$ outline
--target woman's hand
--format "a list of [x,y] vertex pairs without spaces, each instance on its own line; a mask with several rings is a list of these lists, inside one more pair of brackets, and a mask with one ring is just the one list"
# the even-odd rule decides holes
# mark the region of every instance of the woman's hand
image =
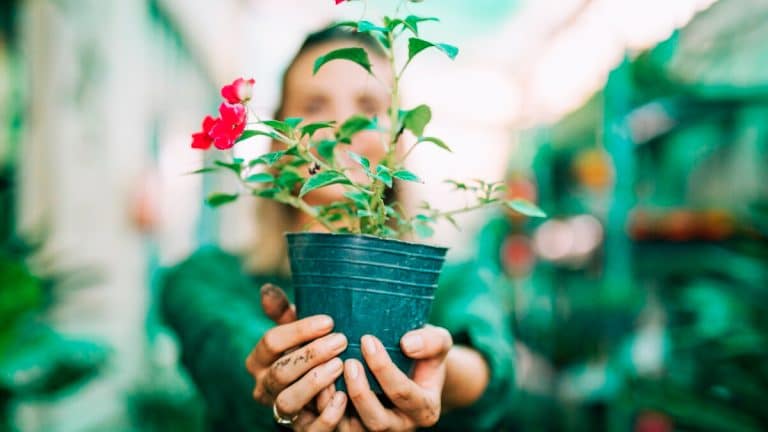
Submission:
[[[361,363],[355,360],[348,360],[344,366],[344,374],[350,398],[359,416],[343,417],[347,402],[346,394],[334,390],[333,382],[336,376],[329,380],[326,387],[314,393],[317,416],[306,405],[292,426],[298,430],[338,430],[342,432],[370,430],[408,430],[434,425],[445,407],[462,407],[472,403],[479,398],[488,383],[489,375],[488,365],[478,352],[468,347],[454,346],[449,332],[441,327],[428,326],[408,333],[401,339],[401,348],[406,355],[416,360],[412,380],[395,366],[380,341],[372,336],[364,336],[361,341],[364,359],[395,407],[385,408],[370,388]],[[262,306],[266,314],[278,324],[297,323],[294,305],[290,305],[284,293],[277,287],[267,284],[262,289]],[[282,415],[287,414],[278,403],[277,408]]]
[[[295,430],[318,431],[333,431],[338,427],[346,408],[347,398],[343,392],[333,392],[329,387],[342,374],[343,362],[337,357],[348,345],[344,335],[337,333],[329,334],[333,327],[333,319],[324,315],[313,316],[297,321],[294,309],[280,289],[271,285],[265,285],[262,289],[262,305],[265,311],[279,325],[266,332],[246,360],[246,368],[254,376],[256,383],[253,395],[258,402],[273,407],[281,417],[295,419],[291,424]],[[316,396],[325,389],[322,409],[316,414],[312,403]]]
[[367,335],[362,338],[361,343],[364,358],[369,368],[394,406],[393,408],[386,408],[371,390],[360,362],[352,359],[345,361],[344,374],[350,399],[357,411],[360,420],[366,429],[374,431],[406,431],[434,425],[440,418],[443,387],[446,379],[446,358],[453,344],[450,332],[440,327],[427,326],[427,327],[409,332],[401,340],[401,348],[406,355],[416,360],[412,380],[394,364],[380,341],[373,336]]

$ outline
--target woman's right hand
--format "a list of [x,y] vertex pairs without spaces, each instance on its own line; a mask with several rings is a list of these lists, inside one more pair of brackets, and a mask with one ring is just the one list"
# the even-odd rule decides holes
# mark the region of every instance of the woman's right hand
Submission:
[[[296,321],[295,311],[280,288],[267,284],[261,289],[262,305],[266,314],[279,324],[264,334],[246,360],[246,367],[256,380],[253,396],[259,403],[273,407],[281,417],[294,419],[291,426],[296,430],[307,431],[334,431],[343,418],[348,398],[343,392],[328,393],[328,389],[343,372],[343,363],[338,356],[347,346],[346,336],[339,333],[331,333],[333,322],[330,316],[318,315]],[[325,394],[319,399],[325,399],[318,414],[314,408],[314,399],[325,390]]]

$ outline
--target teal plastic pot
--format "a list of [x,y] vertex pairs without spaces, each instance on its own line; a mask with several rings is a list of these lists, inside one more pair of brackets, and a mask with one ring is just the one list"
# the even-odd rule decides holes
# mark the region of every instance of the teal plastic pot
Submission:
[[[288,233],[287,238],[297,314],[299,318],[320,314],[330,315],[335,321],[334,331],[344,333],[349,341],[348,348],[339,356],[344,360],[352,358],[360,360],[365,366],[359,341],[363,335],[370,334],[381,340],[393,361],[403,371],[410,374],[413,362],[401,352],[399,341],[406,332],[423,327],[427,321],[447,249],[439,247],[362,235],[318,233]],[[365,370],[373,392],[381,393],[380,386],[366,366]],[[335,383],[338,390],[346,390],[342,377]]]

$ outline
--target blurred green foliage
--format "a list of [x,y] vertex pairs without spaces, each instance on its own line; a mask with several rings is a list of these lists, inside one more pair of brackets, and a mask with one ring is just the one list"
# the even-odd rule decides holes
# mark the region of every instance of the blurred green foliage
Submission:
[[[540,259],[529,276],[511,279],[520,297],[529,301],[516,318],[518,339],[544,358],[554,374],[549,392],[522,391],[516,423],[522,430],[633,430],[755,431],[768,429],[768,328],[768,233],[765,222],[768,211],[768,47],[763,43],[768,37],[768,5],[746,0],[718,1],[666,41],[633,60],[626,59],[611,73],[607,85],[582,107],[553,126],[532,131],[526,137],[537,149],[533,163],[540,204],[557,220],[585,213],[598,218],[604,229],[604,244],[588,259],[577,264]],[[534,233],[539,225],[506,224],[507,233]]]

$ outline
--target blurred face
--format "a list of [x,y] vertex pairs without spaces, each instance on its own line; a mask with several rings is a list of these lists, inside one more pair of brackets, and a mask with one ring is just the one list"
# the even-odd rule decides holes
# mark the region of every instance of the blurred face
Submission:
[[[389,96],[387,90],[361,67],[353,62],[342,60],[333,61],[323,66],[314,77],[312,71],[315,59],[333,50],[351,46],[349,40],[322,44],[314,47],[301,54],[288,72],[282,113],[284,117],[301,117],[307,122],[335,120],[340,123],[355,114],[363,114],[370,117],[377,116],[381,125],[386,125],[386,110],[389,104]],[[368,158],[374,167],[384,156],[385,151],[381,133],[374,131],[364,131],[353,136],[351,145],[338,144],[337,149],[337,158],[343,167],[350,168],[349,176],[358,181],[365,181],[366,177],[362,170],[347,155],[346,150],[352,151]],[[324,204],[343,199],[343,186],[333,185],[312,192],[306,196],[306,201],[313,205]],[[375,73],[383,82],[391,82],[392,77],[385,59],[375,54],[368,52]],[[332,136],[330,129],[320,131],[315,135],[315,139]]]

